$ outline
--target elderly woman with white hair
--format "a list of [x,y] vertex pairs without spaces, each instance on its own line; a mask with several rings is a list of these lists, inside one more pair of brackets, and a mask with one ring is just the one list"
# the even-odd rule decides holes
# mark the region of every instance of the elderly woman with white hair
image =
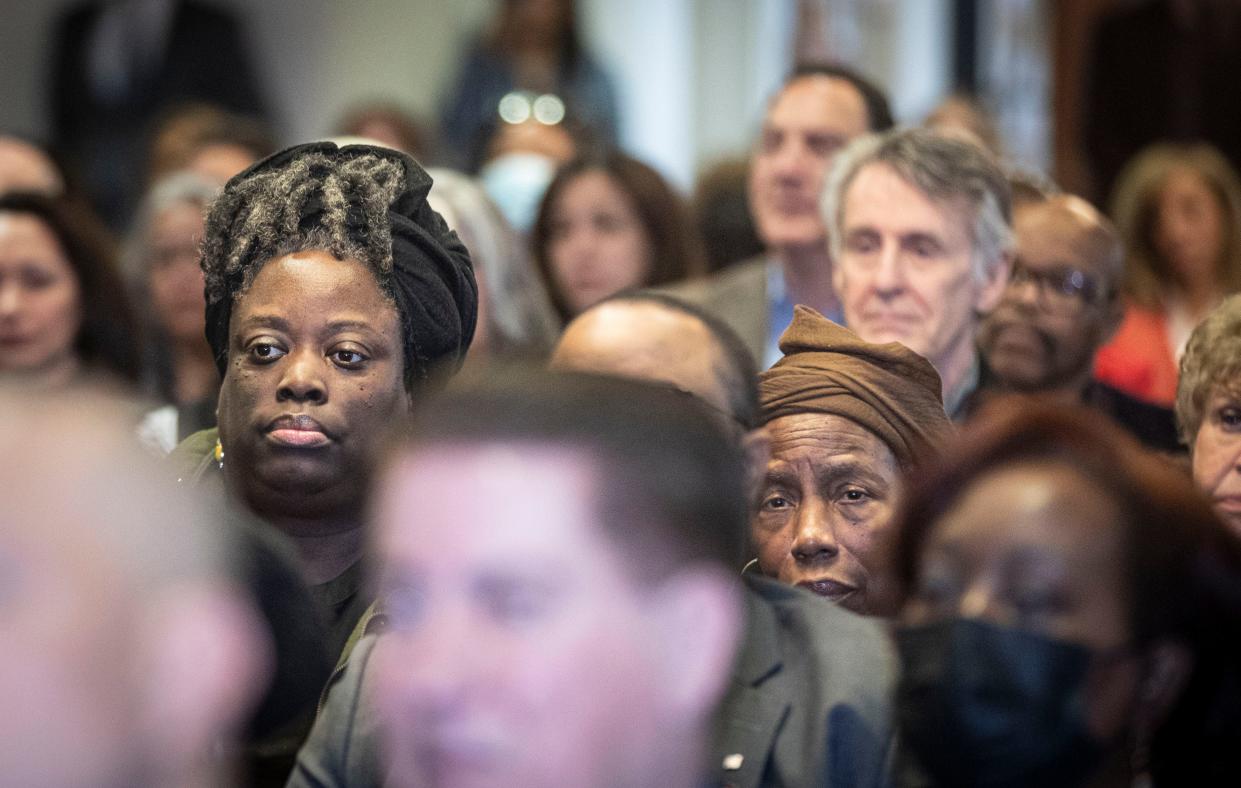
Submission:
[[149,342],[145,364],[146,388],[166,405],[147,415],[139,431],[146,443],[164,453],[170,452],[178,442],[194,432],[214,426],[219,377],[204,331],[204,280],[199,264],[199,246],[203,233],[205,211],[218,192],[221,184],[191,172],[178,172],[157,181],[143,200],[125,250],[124,263],[136,304],[144,304],[148,331],[154,341]]

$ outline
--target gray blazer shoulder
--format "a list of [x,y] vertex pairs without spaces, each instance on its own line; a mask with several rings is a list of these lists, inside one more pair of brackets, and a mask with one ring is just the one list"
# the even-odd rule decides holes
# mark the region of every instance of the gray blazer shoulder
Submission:
[[360,639],[354,647],[343,670],[336,673],[325,691],[325,699],[309,736],[298,753],[295,766],[285,788],[379,788],[382,782],[377,751],[377,719],[369,699],[368,669],[378,635],[367,635]]
[[879,623],[856,615],[810,593],[766,578],[748,575],[747,632],[729,690],[717,716],[713,764],[722,784],[743,788],[747,786],[880,786],[888,784],[887,763],[892,740],[892,697],[896,675],[896,658],[888,636]]
[[766,257],[759,257],[740,262],[708,277],[684,282],[667,288],[662,291],[684,299],[705,309],[718,317],[737,333],[760,364],[765,355],[768,331]]

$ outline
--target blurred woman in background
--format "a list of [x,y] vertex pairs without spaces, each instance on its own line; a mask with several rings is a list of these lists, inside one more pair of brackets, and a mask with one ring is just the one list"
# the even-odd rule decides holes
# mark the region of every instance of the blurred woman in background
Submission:
[[898,523],[898,567],[906,593],[896,637],[904,671],[896,697],[906,779],[943,786],[1040,786],[1235,785],[1235,753],[1241,744],[1241,541],[1220,524],[1203,498],[1177,469],[1143,450],[1119,429],[1082,411],[1035,408],[1026,403],[986,419],[943,463],[913,481]]
[[442,168],[428,169],[434,183],[427,198],[428,203],[457,234],[470,253],[479,294],[477,329],[467,355],[467,363],[473,364],[490,359],[541,359],[548,354],[560,330],[560,326],[540,277],[521,238],[505,220],[479,183],[462,173]]
[[115,265],[115,253],[110,238],[101,223],[80,206],[56,198],[26,193],[11,193],[0,197],[0,377],[40,387],[57,387],[87,376],[102,376],[116,382],[137,383],[140,367],[136,328],[123,283]]
[[566,322],[601,299],[629,289],[669,284],[703,272],[701,244],[692,227],[683,201],[653,168],[622,153],[612,151],[579,156],[559,170],[544,197],[531,237],[534,254],[558,314]]
[[1140,398],[1170,407],[1176,395],[1177,363],[1191,331],[1223,297],[1241,289],[1241,180],[1221,154],[1210,146],[1162,144],[1146,149],[1124,169],[1113,195],[1112,216],[1126,244],[1127,254],[1124,293],[1128,303],[1124,320],[1111,341],[1100,349],[1096,358],[1096,378]]
[[220,379],[204,331],[204,278],[199,263],[199,247],[203,234],[205,211],[220,188],[217,182],[188,171],[164,177],[149,191],[140,206],[125,254],[126,269],[136,303],[141,305],[151,338],[146,355],[145,385],[153,396],[167,404],[145,418],[141,432],[147,443],[167,453],[191,433],[214,426],[216,402]]

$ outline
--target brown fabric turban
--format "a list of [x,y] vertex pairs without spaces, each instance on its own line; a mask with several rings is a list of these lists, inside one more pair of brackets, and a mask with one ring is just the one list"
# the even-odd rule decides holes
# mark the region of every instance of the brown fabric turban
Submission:
[[784,357],[759,377],[760,405],[764,424],[782,416],[810,413],[841,416],[871,431],[887,445],[903,468],[937,455],[955,431],[943,408],[940,377],[928,361],[899,343],[870,344],[806,306],[796,306],[793,321],[779,341]]

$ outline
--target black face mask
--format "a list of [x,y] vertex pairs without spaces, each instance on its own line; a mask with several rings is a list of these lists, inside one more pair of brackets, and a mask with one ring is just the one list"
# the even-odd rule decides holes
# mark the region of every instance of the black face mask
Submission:
[[980,621],[956,618],[924,626],[898,628],[896,638],[904,669],[897,694],[897,712],[902,740],[914,760],[936,784],[944,786],[1071,786],[1081,784],[1098,763],[1103,751],[1084,727],[1084,686],[1093,653],[1086,647]]

